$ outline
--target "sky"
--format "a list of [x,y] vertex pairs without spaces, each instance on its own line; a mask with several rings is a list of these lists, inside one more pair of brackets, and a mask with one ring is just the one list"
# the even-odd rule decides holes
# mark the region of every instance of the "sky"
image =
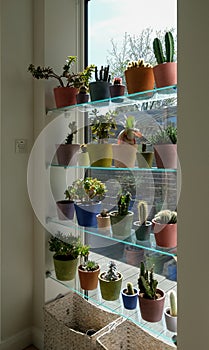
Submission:
[[89,0],[89,55],[88,62],[100,66],[106,64],[106,58],[108,54],[108,50],[111,50],[111,40],[112,38],[119,43],[123,37],[125,32],[129,34],[139,34],[144,29],[150,27],[157,30],[163,30],[171,28],[177,28],[177,0],[148,0],[144,1],[138,0]]

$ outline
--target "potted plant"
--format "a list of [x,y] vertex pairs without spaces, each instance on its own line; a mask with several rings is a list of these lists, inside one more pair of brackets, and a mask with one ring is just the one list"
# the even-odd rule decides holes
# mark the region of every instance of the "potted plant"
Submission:
[[154,277],[154,271],[153,266],[150,270],[147,270],[143,262],[141,262],[140,269],[140,274],[138,279],[139,297],[139,302],[141,314],[142,319],[149,322],[159,322],[162,318],[165,300],[165,293],[162,289],[157,288],[158,282]]
[[156,59],[157,60],[157,64],[153,69],[155,79],[156,87],[158,88],[175,85],[177,84],[177,62],[174,62],[174,40],[173,36],[171,32],[166,32],[165,35],[165,54],[163,53],[163,49],[162,44],[159,38],[156,37],[153,42],[153,48]]
[[71,195],[74,200],[74,204],[78,223],[80,226],[91,227],[97,227],[97,222],[96,215],[101,212],[101,201],[104,197],[107,190],[105,184],[96,178],[88,177],[82,179],[78,179],[73,182],[71,186],[68,186],[66,191],[71,193]]
[[154,229],[154,233],[157,246],[168,248],[173,248],[177,246],[177,213],[178,212],[166,209],[160,211],[156,214],[152,220],[153,225]]
[[109,73],[109,65],[107,66],[101,66],[101,69],[98,71],[97,65],[95,68],[95,81],[89,83],[89,89],[90,93],[91,101],[96,101],[100,100],[107,99],[110,97],[110,92],[109,87],[111,84],[110,82],[111,76]]
[[124,193],[120,193],[119,197],[117,205],[118,205],[118,209],[116,210],[110,211],[110,218],[113,237],[118,237],[122,239],[129,237],[131,234],[132,225],[133,221],[133,215],[134,215],[133,211],[129,211],[129,206],[131,198],[131,194],[128,192]]
[[167,168],[176,169],[177,167],[177,127],[173,125],[168,125],[168,126],[164,128],[160,128],[160,129],[157,133],[152,136],[150,141],[153,145],[154,149],[154,154],[156,162],[157,167],[160,168]]
[[126,244],[124,248],[124,254],[125,262],[130,265],[138,267],[140,264],[140,262],[144,260],[144,249],[141,248],[133,245],[127,244]]
[[146,143],[142,143],[141,146],[141,150],[139,150],[139,147],[136,154],[137,161],[140,168],[152,168],[153,161],[154,155],[154,154],[153,150],[148,150],[147,144]]
[[110,217],[109,213],[107,209],[102,209],[100,213],[96,215],[97,221],[97,225],[98,229],[107,230],[109,230],[111,226]]
[[169,298],[170,306],[165,308],[164,313],[166,325],[167,329],[172,332],[177,332],[177,296],[175,290],[171,290],[169,293]]
[[117,144],[113,144],[113,153],[114,163],[115,167],[124,167],[133,168],[135,165],[137,148],[136,141],[136,137],[140,137],[142,136],[141,132],[137,129],[135,127],[135,117],[133,116],[126,116],[125,114],[124,118],[124,122],[122,122],[123,128],[119,134],[118,136],[118,140]]
[[128,93],[131,94],[139,92],[143,92],[149,90],[153,90],[154,88],[154,77],[153,70],[152,66],[148,63],[144,62],[143,58],[138,60],[139,61],[135,61],[129,62],[125,71],[125,76]]
[[148,215],[148,206],[146,201],[141,200],[141,201],[138,202],[138,207],[137,205],[139,219],[133,223],[135,230],[136,239],[140,241],[149,241],[150,237],[151,230],[152,226],[152,222],[148,220],[147,221]]
[[76,98],[77,104],[81,104],[86,103],[89,101],[89,97],[88,88],[84,85],[82,85],[79,89],[79,91],[76,96]]
[[118,113],[110,111],[104,114],[99,115],[99,111],[96,109],[92,110],[93,117],[92,117],[90,126],[91,128],[93,139],[97,141],[97,144],[92,143],[87,145],[87,149],[89,154],[90,162],[91,166],[106,167],[112,167],[112,157],[113,159],[112,150],[112,144],[108,143],[109,137],[114,135],[114,130],[116,130],[116,122],[115,117]]
[[80,148],[80,144],[73,144],[73,140],[74,136],[77,132],[77,126],[75,121],[71,121],[68,126],[70,130],[70,132],[67,136],[64,144],[56,145],[57,149],[56,148],[56,153],[58,164],[64,166],[69,166],[76,165],[78,158],[78,153]]
[[122,84],[122,78],[118,77],[115,77],[113,81],[113,84],[109,86],[110,92],[111,99],[112,98],[114,98],[113,102],[121,102],[124,100],[120,98],[119,99],[115,99],[115,97],[122,96],[124,95],[125,91],[125,85]]
[[98,277],[100,272],[100,268],[99,264],[92,260],[87,260],[78,266],[78,271],[80,283],[80,287],[85,290],[93,290],[97,288],[98,282]]
[[78,162],[79,166],[85,166],[85,167],[90,165],[89,155],[87,149],[87,145],[85,144],[81,144],[80,147],[80,151],[78,155]]
[[62,281],[68,281],[74,279],[77,270],[78,260],[78,256],[84,256],[88,255],[89,247],[82,244],[79,238],[72,235],[66,235],[59,233],[55,236],[51,236],[48,242],[49,244],[49,250],[54,253],[53,258],[55,270],[56,278]]
[[133,288],[133,284],[131,282],[127,282],[126,286],[127,287],[123,289],[121,295],[122,293],[122,297],[124,308],[130,310],[136,309],[137,305],[138,296],[138,292],[136,288]]
[[54,92],[55,100],[57,108],[61,108],[67,106],[76,104],[76,95],[78,92],[79,87],[83,85],[88,86],[92,73],[95,68],[94,64],[89,66],[81,72],[75,74],[72,70],[72,65],[77,62],[77,56],[68,56],[64,65],[62,69],[62,73],[60,75],[55,72],[53,68],[49,66],[47,67],[43,67],[39,66],[35,67],[33,63],[29,65],[28,70],[34,78],[39,79],[44,79],[48,80],[50,78],[58,80],[59,86],[54,88]]
[[123,276],[120,272],[117,271],[117,266],[115,262],[111,261],[110,261],[108,265],[108,270],[104,272],[100,273],[99,278],[100,289],[102,297],[104,300],[113,301],[118,299],[120,295],[121,288]]
[[56,201],[57,210],[58,218],[61,220],[73,220],[74,216],[74,199],[73,192],[72,194],[70,188],[68,188],[65,192],[65,199],[63,200]]

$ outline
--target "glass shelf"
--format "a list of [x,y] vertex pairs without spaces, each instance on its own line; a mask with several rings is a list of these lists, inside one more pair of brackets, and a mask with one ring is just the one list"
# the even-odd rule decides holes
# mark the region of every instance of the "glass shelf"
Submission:
[[62,227],[72,229],[77,229],[79,233],[80,232],[84,232],[93,237],[98,237],[102,240],[109,241],[106,245],[108,250],[108,245],[111,245],[117,243],[122,243],[122,244],[143,249],[147,251],[153,252],[161,254],[172,257],[176,257],[177,253],[177,248],[169,248],[169,249],[156,246],[156,245],[153,233],[150,234],[150,240],[149,242],[145,241],[146,242],[140,241],[136,241],[135,234],[133,228],[131,234],[128,238],[124,238],[123,240],[112,236],[112,234],[111,230],[105,233],[102,232],[98,229],[93,227],[89,227],[87,228],[81,227],[72,221],[70,220],[60,220],[56,217],[52,218],[48,217],[46,220],[46,224],[51,224],[58,225],[58,232],[61,226]]
[[56,108],[50,109],[46,112],[49,116],[52,112],[58,111],[59,112],[65,112],[69,110],[77,109],[81,112],[86,112],[96,107],[101,107],[105,105],[109,105],[111,107],[117,107],[120,103],[120,106],[124,106],[132,104],[139,103],[155,102],[167,99],[177,99],[177,87],[175,84],[174,86],[170,86],[147,91],[143,92],[140,92],[132,94],[126,94],[123,96],[107,99],[95,101],[91,101],[87,103],[70,106],[63,107],[58,109]]

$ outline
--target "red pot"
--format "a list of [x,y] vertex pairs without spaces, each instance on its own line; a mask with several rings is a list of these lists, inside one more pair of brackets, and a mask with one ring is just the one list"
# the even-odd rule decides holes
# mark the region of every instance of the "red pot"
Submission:
[[167,62],[165,63],[159,64],[153,68],[154,75],[155,79],[156,87],[158,88],[175,85],[177,84],[177,63],[175,62]]
[[154,219],[152,221],[154,229],[154,232],[156,243],[158,246],[168,248],[173,248],[177,246],[177,223],[173,224],[162,224],[156,223]]
[[160,296],[159,298],[154,300],[145,298],[140,294],[140,290],[138,295],[139,297],[139,302],[141,314],[142,319],[149,322],[159,322],[162,318],[164,309],[165,297],[165,293],[163,290],[159,289],[157,289],[156,292],[160,294]]
[[77,103],[76,96],[79,90],[77,88],[71,87],[56,87],[58,88],[54,88],[54,93],[56,105],[57,108],[60,108],[72,105],[74,105]]

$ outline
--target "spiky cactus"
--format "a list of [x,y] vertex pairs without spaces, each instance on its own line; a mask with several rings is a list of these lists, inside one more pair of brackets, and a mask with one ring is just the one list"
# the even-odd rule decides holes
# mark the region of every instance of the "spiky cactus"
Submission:
[[133,285],[131,282],[127,282],[127,293],[125,294],[130,295],[134,295],[135,294],[134,290]]
[[175,224],[177,221],[177,212],[173,211],[166,209],[168,210],[162,210],[155,215],[154,218],[155,222],[161,224]]
[[155,38],[153,42],[153,48],[156,59],[158,64],[161,64],[165,62],[173,62],[174,56],[174,41],[173,36],[171,32],[166,32],[165,35],[165,53],[166,55],[164,56],[162,44],[159,38]]
[[151,299],[156,299],[156,291],[158,283],[158,282],[155,278],[154,280],[154,275],[153,273],[154,269],[153,265],[149,272],[145,267],[145,266],[143,262],[141,262],[140,269],[140,274],[138,280],[138,285],[140,292],[141,293],[142,293],[144,298]]
[[148,206],[146,201],[141,200],[140,202],[139,200],[138,206],[138,210],[139,220],[141,224],[141,225],[146,224],[147,219],[148,215]]
[[177,317],[177,296],[175,291],[173,290],[169,292],[171,293],[169,295],[170,303],[170,315],[175,317],[176,315]]
[[124,216],[128,214],[128,210],[131,198],[131,193],[129,192],[125,192],[127,193],[121,194],[119,195],[118,206],[118,211],[119,215]]
[[158,64],[161,64],[165,62],[165,58],[163,52],[162,44],[159,38],[155,38],[153,42],[153,48],[156,59]]

